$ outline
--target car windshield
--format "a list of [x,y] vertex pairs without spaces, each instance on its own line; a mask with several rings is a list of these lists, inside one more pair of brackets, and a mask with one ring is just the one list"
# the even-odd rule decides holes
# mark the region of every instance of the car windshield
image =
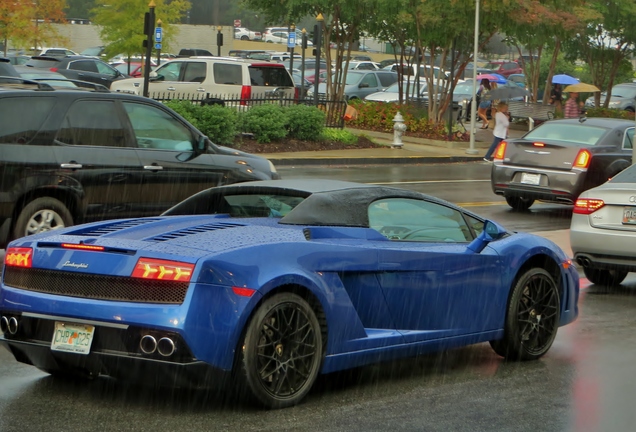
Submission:
[[[353,72],[349,71],[351,72],[348,72],[346,78],[345,85],[355,85],[359,83],[363,78],[365,74],[361,73]],[[332,80],[334,80],[337,78],[334,76],[332,76]]]
[[455,94],[472,94],[473,90],[473,85],[472,81],[468,81],[463,83],[459,83],[455,86],[454,93]]
[[219,194],[208,195],[202,194],[196,195],[186,200],[164,213],[164,215],[214,214],[228,214],[234,217],[267,217],[280,218],[285,216],[305,199],[305,196],[291,195],[285,195],[273,193],[240,193],[238,194],[229,194],[225,195]]
[[628,86],[617,86],[612,89],[612,97],[630,98],[631,99],[636,98],[636,86],[630,86],[632,85]]
[[524,136],[524,139],[534,141],[560,141],[562,145],[585,146],[593,146],[597,144],[602,136],[608,131],[605,128],[578,124],[570,124],[559,122],[546,122]]

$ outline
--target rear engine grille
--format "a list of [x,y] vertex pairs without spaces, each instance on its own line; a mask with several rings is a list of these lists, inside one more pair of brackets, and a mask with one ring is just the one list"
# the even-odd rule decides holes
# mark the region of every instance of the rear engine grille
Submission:
[[162,219],[154,218],[147,218],[145,219],[140,219],[121,221],[99,225],[98,227],[85,228],[67,233],[70,235],[95,236],[99,236],[112,233],[118,231],[157,221]]
[[105,300],[168,304],[179,304],[183,303],[189,284],[188,282],[177,282],[137,279],[128,277],[97,275],[28,268],[5,267],[4,285],[30,291],[66,296]]
[[244,226],[243,224],[225,223],[222,222],[218,223],[214,223],[202,225],[197,226],[171,232],[150,238],[149,241],[166,241],[171,240],[182,237],[208,232],[224,229],[237,227]]

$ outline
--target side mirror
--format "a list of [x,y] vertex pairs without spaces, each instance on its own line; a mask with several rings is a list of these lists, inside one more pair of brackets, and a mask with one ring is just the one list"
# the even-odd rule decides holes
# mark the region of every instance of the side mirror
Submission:
[[491,241],[495,241],[500,239],[506,235],[507,231],[500,225],[492,221],[488,220],[484,224],[484,228],[482,232],[468,245],[466,253],[480,253]]
[[360,83],[358,87],[361,88],[368,88],[369,86],[369,84],[367,83]]
[[206,136],[200,136],[197,143],[197,147],[196,149],[197,153],[204,153],[207,149],[208,137]]

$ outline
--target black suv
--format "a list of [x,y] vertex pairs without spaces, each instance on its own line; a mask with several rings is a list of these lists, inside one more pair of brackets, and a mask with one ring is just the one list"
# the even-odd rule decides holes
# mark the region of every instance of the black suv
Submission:
[[51,56],[33,56],[24,66],[51,70],[61,74],[70,79],[86,81],[103,85],[109,88],[114,81],[129,77],[101,60],[92,57],[84,56],[67,56],[63,57]]
[[106,219],[157,215],[194,193],[213,186],[252,180],[278,179],[279,175],[271,162],[263,158],[213,144],[183,118],[162,104],[151,99],[105,90],[57,90],[45,84],[33,84],[17,79],[21,86],[0,84],[0,235],[0,246],[5,246],[10,239],[79,223]]

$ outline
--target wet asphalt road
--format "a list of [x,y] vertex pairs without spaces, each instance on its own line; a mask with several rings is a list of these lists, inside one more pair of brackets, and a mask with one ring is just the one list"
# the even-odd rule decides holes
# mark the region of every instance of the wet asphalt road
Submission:
[[[0,349],[0,431],[207,431],[211,430],[246,431],[390,431],[394,430],[453,431],[634,431],[636,422],[634,403],[636,392],[636,313],[636,275],[632,274],[620,288],[610,288],[582,283],[579,320],[568,326],[562,327],[550,352],[539,361],[520,363],[504,363],[485,343],[437,354],[321,377],[307,399],[298,407],[277,411],[261,411],[220,394],[127,386],[105,377],[88,382],[70,382],[53,378],[29,366],[17,363],[7,351]],[[488,166],[474,163],[425,166],[281,169],[284,178],[325,177],[367,182],[393,183],[398,186],[430,193],[463,205],[514,230],[542,231],[568,228],[571,210],[565,206],[537,204],[527,213],[510,212],[502,199],[492,195],[488,181]]]

